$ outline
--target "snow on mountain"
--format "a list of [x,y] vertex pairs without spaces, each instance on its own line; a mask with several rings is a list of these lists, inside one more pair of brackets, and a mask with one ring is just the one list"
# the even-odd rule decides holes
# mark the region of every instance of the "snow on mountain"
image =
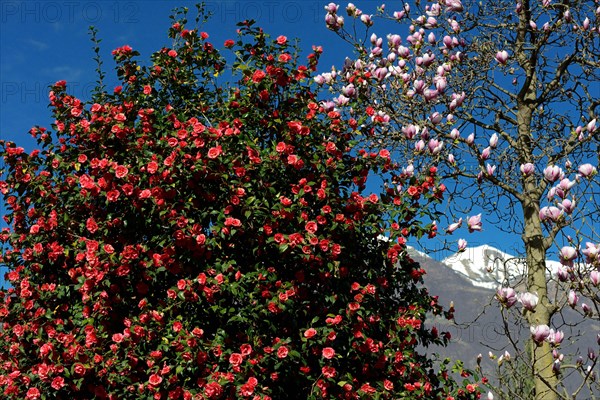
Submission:
[[[517,277],[524,275],[526,271],[526,264],[524,258],[512,256],[488,245],[482,245],[477,247],[466,248],[464,252],[458,253],[444,259],[442,263],[449,267],[454,271],[468,278],[474,286],[497,290],[498,286],[506,285],[508,281],[512,281]],[[560,263],[548,260],[546,264],[548,274],[555,273]]]

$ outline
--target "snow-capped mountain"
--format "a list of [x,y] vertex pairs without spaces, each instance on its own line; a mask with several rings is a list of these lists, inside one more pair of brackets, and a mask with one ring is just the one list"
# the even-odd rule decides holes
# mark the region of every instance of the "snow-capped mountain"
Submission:
[[[477,247],[466,248],[464,252],[458,253],[444,259],[442,263],[450,268],[454,271],[468,278],[474,286],[490,289],[495,289],[509,281],[513,282],[515,278],[526,274],[526,266],[525,259],[508,254],[488,245],[482,245]],[[560,264],[559,262],[547,260],[546,265],[548,274],[554,273]]]

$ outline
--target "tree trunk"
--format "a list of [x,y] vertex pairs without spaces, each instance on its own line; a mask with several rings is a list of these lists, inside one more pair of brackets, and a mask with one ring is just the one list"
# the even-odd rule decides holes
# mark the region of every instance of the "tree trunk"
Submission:
[[[528,313],[529,326],[546,325],[550,326],[553,309],[553,305],[549,303],[545,262],[546,258],[546,252],[539,213],[539,204],[529,201],[523,205],[525,228],[523,238],[525,245],[528,271],[527,288],[529,292],[537,293],[540,301],[534,311]],[[532,341],[533,349],[532,353],[533,361],[532,370],[536,393],[536,400],[553,400],[558,399],[558,393],[555,391],[558,383],[558,379],[553,370],[554,361],[550,344],[546,341],[538,345]]]

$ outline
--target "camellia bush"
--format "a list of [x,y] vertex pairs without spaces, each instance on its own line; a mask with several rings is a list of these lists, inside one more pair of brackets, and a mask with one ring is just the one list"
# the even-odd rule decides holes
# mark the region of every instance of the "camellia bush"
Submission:
[[[407,237],[433,234],[434,225],[419,224],[431,204],[441,200],[445,188],[438,183],[435,167],[409,172],[392,163],[388,150],[370,153],[357,147],[356,137],[370,134],[372,126],[369,115],[352,115],[352,109],[320,103],[312,79],[321,50],[315,47],[306,65],[300,65],[298,53],[282,35],[274,40],[248,22],[240,24],[238,39],[224,42],[232,63],[208,41],[209,34],[187,27],[185,9],[175,15],[169,33],[174,45],[154,53],[148,66],[137,62],[138,53],[126,45],[113,51],[121,85],[107,92],[99,64],[100,83],[88,102],[70,96],[63,80],[52,86],[49,100],[56,120],[51,131],[38,126],[30,130],[41,148],[28,152],[10,141],[0,143],[5,169],[0,188],[8,208],[1,258],[10,286],[0,292],[0,392],[3,398],[195,399],[376,398],[471,399],[479,397],[478,377],[457,384],[451,372],[469,376],[458,362],[451,371],[448,361],[435,362],[416,348],[446,343],[450,336],[425,323],[426,315],[446,313],[421,285],[424,272],[406,253]],[[370,172],[386,174],[395,182],[378,195],[364,192]]]

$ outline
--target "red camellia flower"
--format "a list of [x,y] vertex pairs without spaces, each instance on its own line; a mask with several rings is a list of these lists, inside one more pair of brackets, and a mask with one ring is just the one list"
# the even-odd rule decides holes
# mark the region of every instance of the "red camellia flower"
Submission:
[[51,386],[53,389],[58,390],[59,390],[65,386],[64,378],[62,377],[55,377],[52,381]]
[[304,333],[304,337],[308,338],[309,339],[313,337],[317,334],[317,331],[313,328],[308,328]]
[[256,70],[253,75],[252,77],[252,81],[255,83],[259,83],[266,77],[266,73],[264,71],[260,70]]
[[322,356],[327,359],[332,359],[335,355],[335,351],[333,348],[329,347],[326,347],[322,349]]
[[115,176],[120,179],[121,178],[125,177],[128,173],[128,168],[124,167],[126,166],[118,165],[115,169]]
[[282,35],[277,37],[276,42],[281,45],[284,45],[287,41],[287,37]]
[[86,227],[89,232],[93,234],[94,233],[98,230],[98,226],[94,218],[93,217],[89,217],[86,222]]
[[238,353],[232,353],[229,358],[229,362],[235,367],[239,366],[243,361],[243,357],[242,354]]
[[318,227],[317,223],[313,221],[309,221],[305,226],[306,231],[312,234],[316,233]]
[[147,164],[146,169],[148,173],[152,174],[156,173],[156,172],[158,168],[158,164],[156,161],[152,161]]
[[32,387],[33,388],[29,388],[26,394],[26,399],[29,400],[37,400],[41,398],[41,394],[38,388]]
[[223,153],[222,146],[219,145],[219,146],[214,147],[209,149],[208,154],[208,158],[213,159],[217,158],[218,157]]
[[208,398],[211,399],[219,398],[221,395],[223,391],[222,386],[217,382],[209,382],[205,387],[205,393]]
[[163,380],[161,376],[157,374],[153,374],[149,377],[148,381],[151,386],[159,386],[162,381]]
[[224,41],[224,47],[229,48],[233,47],[235,43],[233,40],[229,39]]
[[288,348],[286,346],[282,346],[278,348],[277,353],[278,358],[286,358],[289,352]]

